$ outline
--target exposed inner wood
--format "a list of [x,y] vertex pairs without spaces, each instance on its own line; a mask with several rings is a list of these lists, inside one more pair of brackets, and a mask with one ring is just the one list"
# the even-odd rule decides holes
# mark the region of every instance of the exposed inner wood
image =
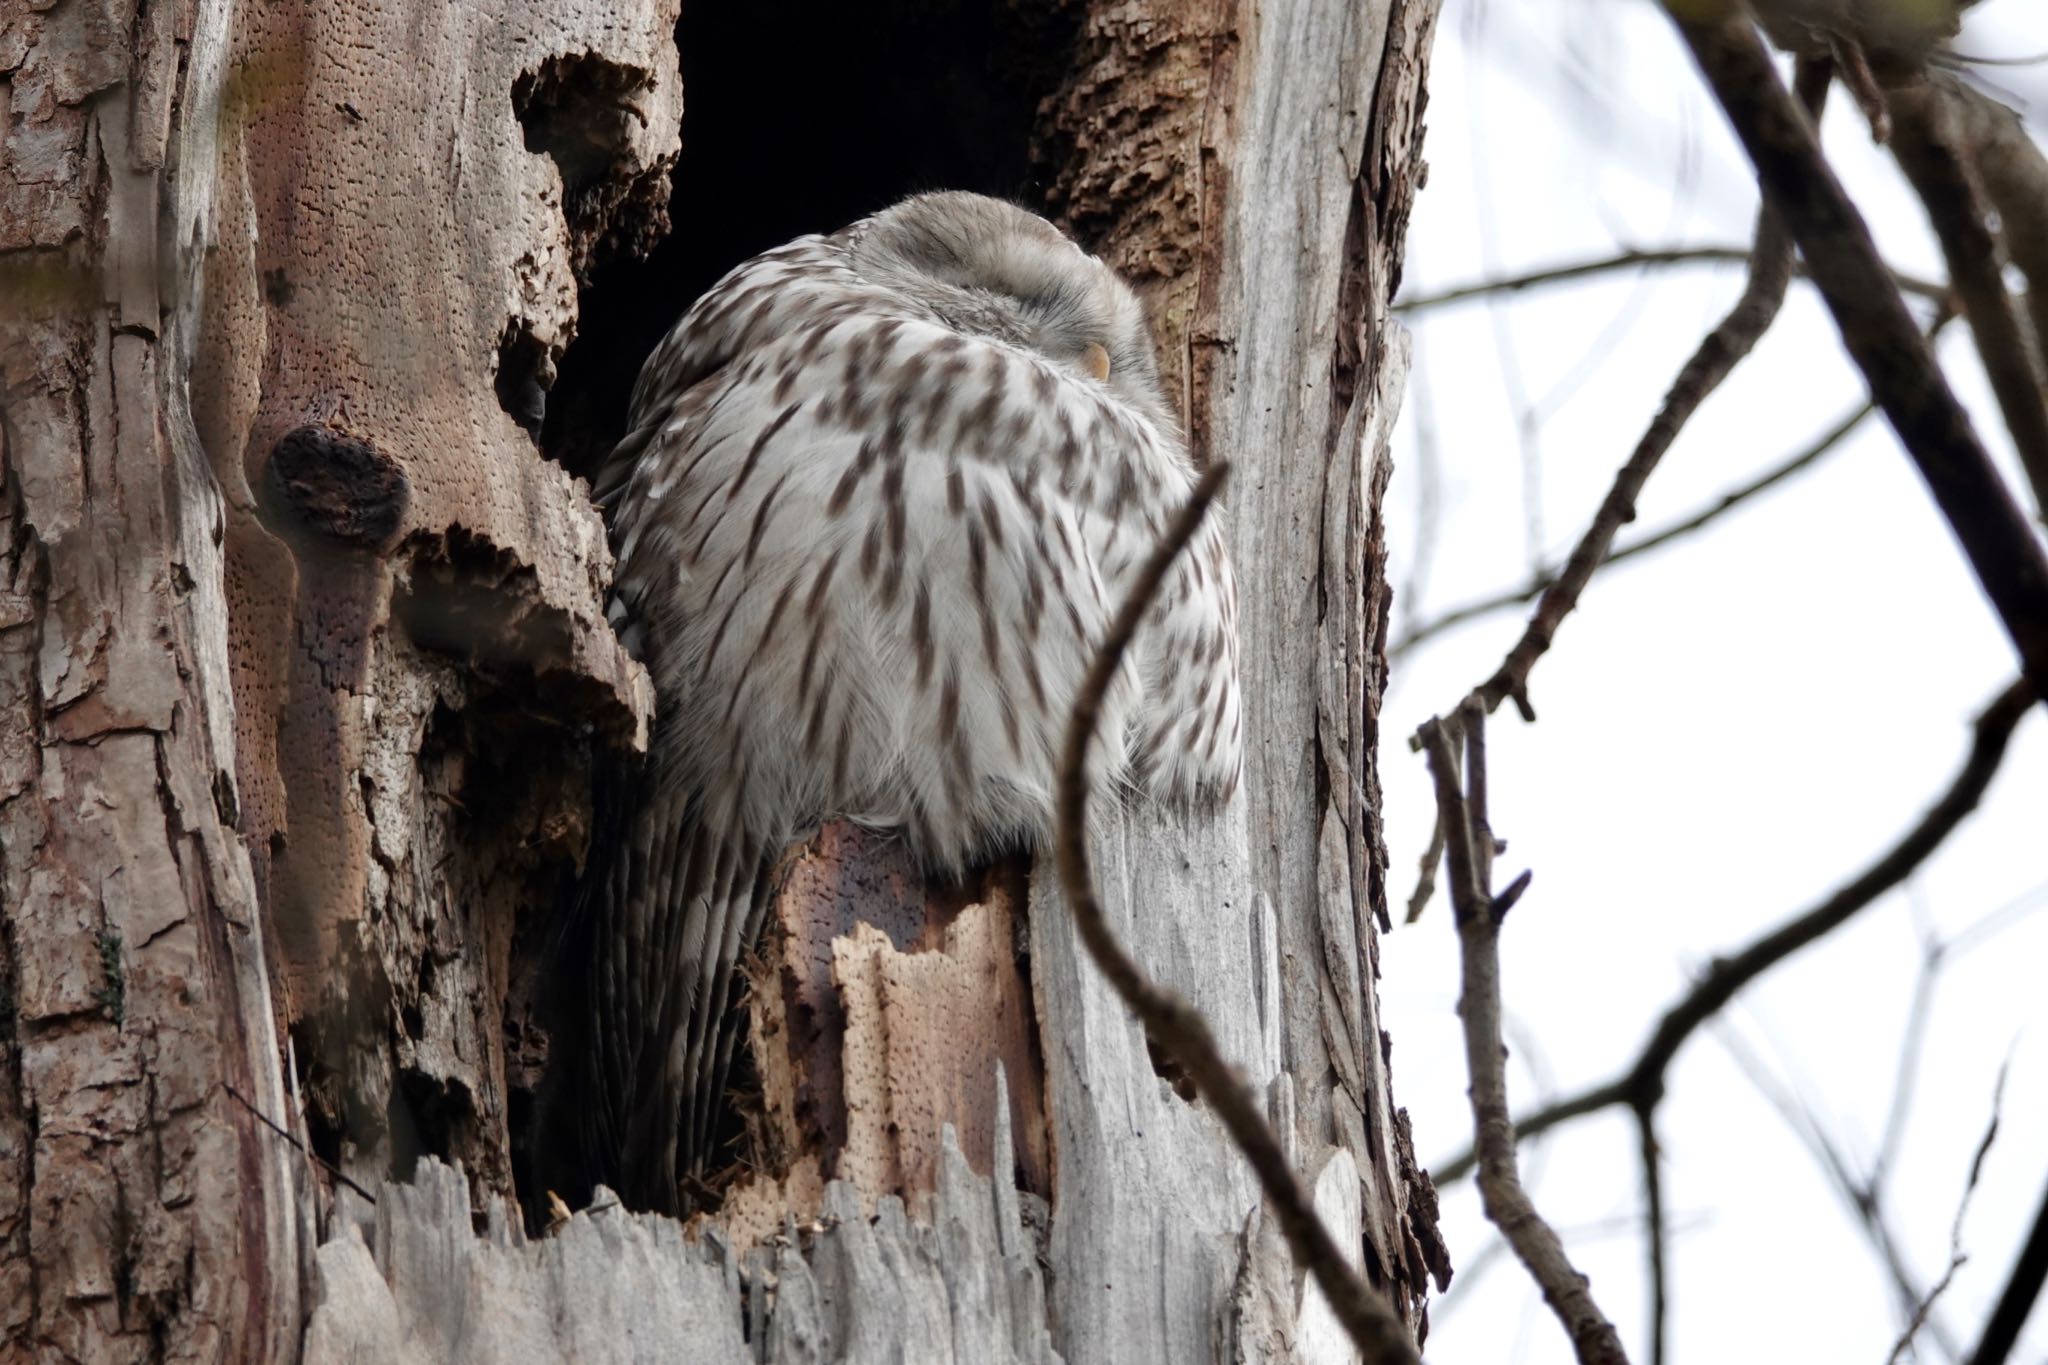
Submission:
[[[1045,1198],[1052,1192],[1041,1063],[1026,960],[1018,954],[1022,870],[999,866],[974,887],[930,893],[899,839],[836,821],[788,854],[778,869],[769,930],[749,1003],[750,1031],[761,1076],[760,1108],[751,1125],[750,1146],[770,1177],[807,1157],[823,1176],[848,1181],[869,1205],[885,1194],[914,1198],[934,1189],[942,1129],[951,1124],[970,1166]],[[997,1142],[991,1088],[999,1064],[1006,1079],[1015,1171],[991,1172]],[[758,1202],[744,1174],[729,1195],[743,1210]],[[747,1232],[728,1217],[718,1221],[743,1240]]]

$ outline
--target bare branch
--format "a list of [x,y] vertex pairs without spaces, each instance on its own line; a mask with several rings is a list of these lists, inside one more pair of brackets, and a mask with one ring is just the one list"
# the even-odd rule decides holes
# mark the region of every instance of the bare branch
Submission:
[[2020,1331],[2048,1279],[2048,1194],[2044,1194],[2043,1201],[2005,1287],[1970,1358],[1971,1365],[2003,1365],[2017,1342]]
[[[1928,1292],[1915,1310],[1893,1349],[1887,1365],[1895,1365],[1910,1348],[1916,1335],[1929,1318],[1936,1303],[1952,1284],[1955,1274],[1969,1258],[1962,1248],[1962,1233],[1971,1200],[1980,1182],[1985,1161],[1998,1133],[2010,1055],[2001,1067],[1994,1089],[1990,1115],[1984,1132],[1974,1152],[1965,1184],[1952,1222],[1947,1266],[1939,1280]],[[1881,1184],[1885,1174],[1879,1169],[1874,1171],[1869,1183],[1874,1193]]]
[[[1513,697],[1525,721],[1536,718],[1526,693],[1529,671],[1548,649],[1562,620],[1573,610],[1594,572],[1611,557],[1614,536],[1635,514],[1635,504],[1649,476],[1696,409],[1750,351],[1781,309],[1792,271],[1791,241],[1767,205],[1759,211],[1749,275],[1737,303],[1700,343],[1668,389],[1663,404],[1620,471],[1570,557],[1541,590],[1541,598],[1522,635],[1493,675],[1468,696],[1462,708],[1490,714],[1505,697]],[[1816,109],[1825,97],[1829,76],[1826,61],[1801,60],[1798,78],[1803,98]],[[1434,886],[1426,873],[1409,904],[1408,920],[1418,919]],[[1440,807],[1438,839],[1448,839],[1455,849],[1457,833],[1442,826],[1450,815]],[[1418,731],[1410,746],[1421,749],[1424,731]]]
[[1943,80],[1938,87],[1987,195],[2000,217],[2000,237],[2009,256],[2028,281],[2027,304],[2032,321],[2037,361],[2048,362],[2048,286],[2048,159],[2013,110],[1957,79]]
[[1097,727],[1102,700],[1175,558],[1193,537],[1230,468],[1220,461],[1206,471],[1140,571],[1094,659],[1071,711],[1060,770],[1054,844],[1061,886],[1083,942],[1107,980],[1140,1021],[1151,1043],[1178,1063],[1204,1101],[1210,1105],[1253,1170],[1295,1258],[1311,1275],[1366,1361],[1419,1363],[1419,1355],[1401,1322],[1344,1257],[1304,1191],[1254,1093],[1240,1073],[1225,1060],[1203,1016],[1187,1002],[1148,979],[1114,936],[1097,899],[1088,858],[1085,813],[1088,790],[1084,759]]
[[1947,519],[2014,644],[2026,675],[2048,688],[2048,556],[2004,484],[1885,269],[1864,221],[1822,156],[1813,127],[1784,89],[1745,7],[1665,2],[1667,9],[1756,168],[1765,198],[1789,228],[1851,354]]
[[2041,373],[2004,278],[2002,253],[1987,221],[1985,200],[1977,175],[1964,156],[1948,104],[1931,86],[1924,84],[1891,92],[1894,155],[1928,213],[1997,402],[2039,507],[2048,508],[2048,403]]
[[[1560,1124],[1612,1106],[1654,1103],[1662,1094],[1666,1069],[1692,1034],[1757,977],[1846,922],[1914,872],[1978,804],[2001,763],[2015,727],[2035,701],[2035,688],[2023,679],[2010,685],[1977,719],[1970,755],[1948,789],[1912,830],[1863,873],[1818,904],[1729,957],[1718,959],[1686,995],[1667,1010],[1633,1064],[1618,1078],[1540,1109],[1517,1123],[1517,1137],[1528,1138]],[[1475,1159],[1469,1150],[1432,1173],[1438,1186],[1470,1173]]]
[[[1773,1081],[1768,1065],[1740,1042],[1738,1036],[1725,1019],[1716,1020],[1715,1036],[1737,1061],[1741,1074],[1780,1115],[1826,1175],[1875,1252],[1886,1273],[1898,1303],[1902,1323],[1909,1320],[1928,1299],[1928,1293],[1917,1282],[1886,1216],[1881,1190],[1858,1178],[1839,1144],[1829,1134],[1801,1094]],[[1938,1316],[1930,1312],[1924,1327],[1950,1361],[1957,1355],[1951,1337]]]
[[1645,1194],[1645,1237],[1651,1308],[1650,1342],[1652,1365],[1664,1365],[1668,1347],[1668,1230],[1663,1198],[1662,1155],[1655,1128],[1655,1104],[1638,1106],[1635,1111]]
[[[1395,312],[1414,313],[1504,293],[1514,293],[1579,281],[1621,271],[1700,264],[1718,265],[1747,263],[1753,253],[1750,248],[1735,246],[1701,246],[1680,248],[1630,249],[1607,255],[1488,280],[1475,281],[1395,303]],[[1949,286],[1895,269],[1892,276],[1901,290],[1940,303],[1950,299]],[[1805,271],[1795,265],[1795,276],[1804,277]]]
[[[1434,782],[1446,847],[1449,891],[1459,935],[1463,967],[1459,1013],[1463,1021],[1483,1209],[1527,1269],[1572,1342],[1579,1362],[1626,1362],[1618,1334],[1591,1297],[1586,1278],[1573,1267],[1557,1235],[1536,1210],[1520,1179],[1506,1089],[1498,948],[1502,909],[1490,892],[1493,845],[1485,810],[1486,776],[1483,709],[1475,700],[1462,707],[1451,727],[1434,718],[1419,731]],[[1466,747],[1462,783],[1452,726]]]
[[[1662,406],[1613,481],[1594,518],[1555,579],[1544,591],[1524,632],[1494,675],[1474,692],[1489,712],[1511,697],[1525,720],[1534,720],[1534,711],[1527,694],[1528,674],[1550,646],[1561,623],[1571,613],[1594,572],[1608,556],[1619,528],[1634,519],[1636,503],[1648,478],[1694,412],[1751,350],[1780,311],[1792,271],[1792,240],[1768,204],[1759,212],[1750,271],[1741,296],[1720,323],[1704,338],[1668,389]],[[1815,108],[1824,97],[1829,69],[1824,61],[1802,60],[1798,71],[1803,93]]]

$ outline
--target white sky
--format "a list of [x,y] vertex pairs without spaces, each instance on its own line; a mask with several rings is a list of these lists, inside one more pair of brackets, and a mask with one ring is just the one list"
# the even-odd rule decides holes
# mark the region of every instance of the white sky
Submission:
[[[1490,732],[1501,880],[1533,866],[1534,886],[1509,918],[1503,948],[1516,1112],[1618,1072],[1693,970],[1810,905],[1890,847],[1955,775],[1974,714],[2017,672],[2010,649],[1910,465],[1882,423],[1870,424],[1817,468],[1694,539],[1601,576],[1534,676],[1535,727],[1502,710]],[[1672,1361],[1886,1360],[1900,1326],[1889,1279],[1823,1172],[1756,1083],[1796,1096],[1862,1174],[1880,1146],[1919,956],[1917,919],[1945,936],[2007,906],[2033,907],[1952,960],[1938,982],[1917,1089],[1888,1191],[1888,1217],[1917,1279],[1931,1285],[1947,1263],[1949,1227],[2009,1053],[2001,1128],[1962,1232],[1966,1263],[1937,1311],[1962,1349],[1973,1343],[2048,1181],[2048,713],[2025,719],[1985,804],[1911,885],[1763,979],[1724,1017],[1744,1060],[1707,1029],[1680,1055],[1663,1112],[1667,1204],[1674,1218]],[[1746,242],[1755,200],[1745,163],[1656,7],[1638,0],[1448,0],[1431,78],[1428,184],[1413,218],[1406,289],[1412,293],[1627,247]],[[1420,588],[1423,617],[1527,577],[1532,519],[1547,559],[1574,539],[1686,354],[1739,291],[1737,268],[1687,268],[1411,316],[1417,359],[1388,499],[1396,588],[1409,608],[1426,499],[1419,434],[1428,426],[1438,468],[1434,544]],[[1692,423],[1650,484],[1636,528],[1654,528],[1782,458],[1850,410],[1862,392],[1812,291],[1797,284],[1775,331]],[[1649,1358],[1635,1130],[1618,1112],[1563,1128],[1524,1155],[1533,1191],[1639,1363]],[[1440,898],[1422,922],[1384,939],[1382,990],[1393,1043],[1395,1096],[1413,1115],[1419,1157],[1433,1165],[1469,1140],[1450,916]],[[1517,1265],[1482,1253],[1493,1240],[1468,1181],[1442,1193],[1458,1282],[1432,1309],[1431,1360],[1568,1362],[1569,1345]],[[1489,672],[1521,627],[1520,608],[1443,638],[1395,665],[1381,761],[1397,902],[1406,898],[1432,813],[1426,774],[1405,736]],[[1828,148],[1895,265],[1939,278],[1939,255],[1892,165],[1838,93],[1827,114]],[[2048,17],[2033,0],[1989,0],[1958,47],[1973,54],[2028,58],[2048,49]],[[2005,437],[1958,325],[1943,343],[1952,376],[2002,458]],[[1982,75],[2026,104],[2036,136],[2048,136],[2048,66],[1986,68]],[[1513,387],[1546,413],[1532,440],[1541,498],[1531,518]],[[2048,1361],[2048,1313],[2038,1313],[2017,1360]]]

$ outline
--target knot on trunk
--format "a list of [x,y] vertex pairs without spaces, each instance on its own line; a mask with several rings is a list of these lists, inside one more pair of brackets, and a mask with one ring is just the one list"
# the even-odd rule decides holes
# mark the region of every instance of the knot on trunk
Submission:
[[273,447],[267,467],[271,489],[301,525],[324,538],[348,547],[376,551],[389,547],[401,527],[409,498],[409,482],[396,460],[367,441],[326,427],[307,425],[288,431]]

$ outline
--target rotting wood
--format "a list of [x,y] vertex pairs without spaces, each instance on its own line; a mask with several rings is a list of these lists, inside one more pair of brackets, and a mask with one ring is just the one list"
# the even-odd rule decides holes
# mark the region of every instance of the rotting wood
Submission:
[[884,1193],[913,1198],[934,1188],[942,1128],[952,1126],[973,1169],[994,1174],[995,1118],[986,1096],[986,1076],[1002,1069],[1022,1189],[1041,1198],[1051,1193],[1051,1167],[1030,986],[1015,952],[1023,882],[1001,865],[974,886],[951,895],[930,893],[901,840],[836,821],[790,852],[778,870],[764,972],[750,993],[751,1030],[762,1074],[760,1109],[750,1144],[766,1161],[727,1194],[738,1206],[712,1220],[744,1247],[787,1212],[802,1219],[817,1211],[824,1187],[802,1171],[821,1171],[853,1185],[869,1208]]
[[[497,16],[473,7],[194,3],[10,9],[0,30],[0,599],[0,1081],[0,1352],[88,1359],[293,1359],[299,1347],[301,1262],[314,1238],[316,1167],[256,1116],[305,1132],[280,1030],[324,1013],[307,1042],[347,1035],[349,1048],[307,1058],[314,1142],[373,1180],[406,1148],[449,1146],[505,1184],[501,1025],[514,909],[544,890],[542,870],[574,859],[580,795],[572,765],[458,820],[467,756],[548,729],[549,709],[580,715],[629,744],[649,710],[645,683],[602,624],[603,530],[572,481],[540,460],[492,390],[506,328],[541,339],[537,368],[574,325],[569,247],[661,200],[677,122],[671,4],[552,4]],[[546,139],[547,100],[513,109],[514,80],[554,52],[632,74],[609,93],[621,135],[604,176],[628,187],[615,203],[565,197]],[[469,628],[458,643],[430,630],[451,617]]]
[[602,525],[577,482],[538,455],[513,397],[530,400],[574,330],[578,278],[606,243],[642,246],[661,230],[680,114],[670,3],[547,4],[505,11],[424,3],[336,8],[308,2],[238,10],[202,346],[193,367],[199,429],[226,500],[229,653],[235,672],[241,826],[270,925],[279,1022],[296,1044],[315,1144],[353,1176],[371,1182],[427,1153],[463,1160],[484,1188],[510,1193],[509,1089],[535,1069],[515,998],[546,955],[545,915],[588,838],[587,726],[612,744],[642,743],[652,694],[602,618],[610,562]]

